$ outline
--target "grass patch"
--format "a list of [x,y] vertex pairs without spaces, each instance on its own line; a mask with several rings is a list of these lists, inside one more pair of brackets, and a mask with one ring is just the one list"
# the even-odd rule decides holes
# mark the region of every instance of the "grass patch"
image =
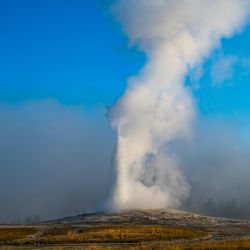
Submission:
[[11,241],[25,238],[28,236],[37,232],[37,230],[36,228],[28,227],[18,227],[14,228],[10,227],[11,228],[0,228],[0,243],[3,243]]
[[72,241],[93,242],[132,242],[153,241],[173,240],[180,239],[190,239],[205,236],[206,233],[196,230],[191,229],[170,227],[162,226],[129,226],[125,227],[105,227],[93,229],[94,228],[85,230],[81,233],[68,235]]
[[[83,228],[62,226],[58,227],[45,227],[41,228],[30,227],[0,228],[0,243],[3,247],[1,249],[39,249],[62,250],[70,249],[115,250],[123,249],[134,250],[152,250],[175,249],[203,249],[216,249],[220,250],[229,249],[250,249],[250,239],[232,240],[210,241],[203,240],[209,234],[204,231],[188,228],[160,226],[113,226],[90,228]],[[84,243],[84,249],[79,245]],[[71,247],[69,246],[75,244],[77,245]]]
[[[203,237],[207,235],[207,233],[202,231],[193,229],[161,226],[109,226],[105,227],[85,228],[58,227],[46,228],[12,228],[0,229],[0,242],[10,245],[16,245],[20,244],[25,245],[40,245],[64,244],[97,243],[136,243],[141,242],[164,241],[169,241],[181,239],[186,240]],[[39,233],[32,237],[27,237],[37,232]]]
[[[218,250],[237,249],[250,249],[250,239],[240,239],[238,240],[224,240],[213,242],[202,242],[195,244],[191,244],[189,245],[189,249],[213,249]],[[188,244],[185,249],[188,249]]]

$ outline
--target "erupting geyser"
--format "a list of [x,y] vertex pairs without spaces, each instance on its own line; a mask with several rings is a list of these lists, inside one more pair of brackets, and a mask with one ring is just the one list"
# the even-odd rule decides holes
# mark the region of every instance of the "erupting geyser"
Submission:
[[184,81],[189,70],[201,62],[218,45],[222,37],[229,37],[243,25],[247,19],[250,6],[250,0],[121,0],[114,3],[113,10],[121,22],[132,44],[138,45],[140,49],[147,53],[147,63],[138,76],[131,78],[124,94],[116,103],[112,111],[112,124],[116,128],[118,136],[116,157],[117,179],[113,200],[114,209],[143,208],[178,207],[189,194],[189,186],[177,165],[176,156],[170,151],[170,143],[178,137],[187,137],[190,132],[191,124],[195,114],[195,106],[192,96],[185,86]]

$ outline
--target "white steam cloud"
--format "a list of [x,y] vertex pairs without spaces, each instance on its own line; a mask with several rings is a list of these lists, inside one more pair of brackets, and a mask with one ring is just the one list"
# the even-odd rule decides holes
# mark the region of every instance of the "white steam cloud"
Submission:
[[195,106],[192,96],[185,86],[184,81],[189,69],[200,63],[208,56],[212,49],[218,46],[221,38],[228,37],[241,28],[246,21],[250,5],[250,1],[246,0],[119,0],[113,6],[114,11],[123,25],[125,31],[129,38],[131,43],[136,45],[147,54],[147,63],[138,76],[131,78],[125,93],[117,102],[112,111],[112,122],[117,131],[118,136],[116,161],[117,169],[117,180],[113,200],[113,204],[116,209],[143,208],[176,207],[180,206],[183,199],[189,195],[189,186],[178,167],[178,161],[177,156],[170,153],[171,142],[179,137],[188,138],[195,113]]

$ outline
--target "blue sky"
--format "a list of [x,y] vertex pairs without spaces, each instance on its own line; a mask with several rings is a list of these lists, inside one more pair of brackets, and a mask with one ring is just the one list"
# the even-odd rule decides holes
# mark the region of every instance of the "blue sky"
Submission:
[[[203,73],[204,73],[199,81],[199,88],[194,91],[199,108],[203,114],[212,113],[225,115],[250,114],[250,46],[249,48],[250,40],[250,28],[246,27],[243,31],[236,33],[233,37],[222,40],[221,44],[205,62],[203,68]],[[222,76],[218,83],[217,79],[213,75],[214,68],[218,77]],[[227,62],[221,65],[222,61]]]
[[[13,0],[0,0],[0,102],[12,105],[18,105],[25,102],[50,98],[54,99],[65,105],[82,105],[87,108],[99,105],[110,105],[121,95],[125,87],[127,77],[137,73],[145,62],[145,55],[134,48],[128,48],[126,37],[122,34],[119,25],[115,23],[102,1],[84,0],[27,0],[23,1]],[[187,78],[187,84],[190,85],[197,102],[199,111],[204,114],[216,114],[233,115],[239,113],[250,114],[250,46],[250,28],[246,28],[243,33],[237,34],[232,38],[223,40],[221,45],[205,63]],[[223,76],[218,79],[218,70],[213,70],[215,64],[223,72]]]
[[136,72],[143,62],[143,55],[126,50],[127,43],[125,37],[120,34],[100,4],[92,0],[56,1],[43,0],[39,1],[32,0],[22,1],[13,0],[9,1],[3,0],[0,4],[0,32],[1,36],[0,45],[0,66],[1,70],[0,83],[0,102],[17,103],[35,99],[54,98],[64,104],[82,104],[88,106],[104,103],[112,103],[116,97],[122,93],[126,77]]

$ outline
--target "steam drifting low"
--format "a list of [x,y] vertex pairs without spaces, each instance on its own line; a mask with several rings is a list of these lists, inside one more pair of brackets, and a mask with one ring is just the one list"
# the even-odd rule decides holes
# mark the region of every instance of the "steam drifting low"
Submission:
[[147,63],[138,76],[129,79],[127,90],[114,106],[112,112],[112,123],[118,133],[116,158],[117,180],[113,200],[113,205],[115,209],[141,208],[179,207],[184,199],[189,196],[189,186],[178,166],[178,157],[171,152],[171,144],[175,139],[182,138],[188,139],[191,134],[191,127],[196,111],[195,104],[191,95],[185,86],[184,82],[189,70],[201,63],[220,42],[222,37],[229,37],[246,23],[250,6],[250,1],[246,0],[130,0],[124,1],[120,0],[114,4],[113,9],[123,26],[125,31],[129,38],[132,45],[136,45],[147,54]]

